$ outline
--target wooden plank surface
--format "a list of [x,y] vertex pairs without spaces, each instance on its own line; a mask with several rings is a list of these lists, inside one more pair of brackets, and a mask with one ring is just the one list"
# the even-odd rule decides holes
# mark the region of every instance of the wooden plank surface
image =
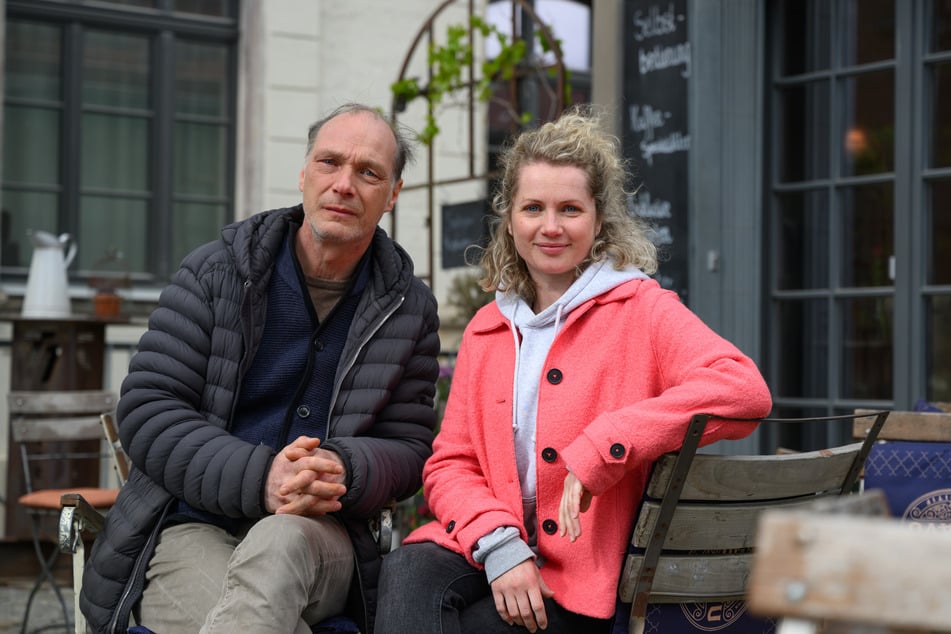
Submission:
[[757,535],[756,551],[747,597],[750,612],[762,615],[814,619],[828,619],[852,623],[892,627],[951,631],[951,601],[948,594],[951,583],[951,531],[916,526],[893,519],[803,512],[764,513]]
[[9,393],[8,400],[9,410],[12,416],[19,414],[29,415],[80,414],[93,414],[97,415],[114,410],[116,403],[116,396],[109,391],[95,390],[70,390],[66,391],[13,391]]
[[69,441],[86,440],[97,440],[101,438],[103,433],[98,417],[87,417],[58,418],[25,420],[21,419],[15,419],[11,422],[12,436],[15,442]]
[[[718,504],[712,503],[680,504],[676,509],[665,538],[664,549],[693,551],[749,549],[753,547],[755,529],[761,513],[779,508],[788,509],[800,509],[810,507],[823,496],[810,495],[806,497],[781,500],[735,504]],[[659,513],[659,502],[647,501],[642,505],[632,536],[631,544],[638,549],[646,547],[652,526],[656,524]]]
[[[935,442],[951,442],[951,413],[893,411],[889,415],[879,435],[878,440],[930,441]],[[863,438],[872,419],[859,419],[853,423],[853,438]],[[856,410],[860,414],[866,410]]]
[[[658,564],[651,592],[651,602],[670,602],[687,598],[692,602],[700,602],[711,600],[742,599],[754,557],[751,553],[724,554],[717,555],[704,554],[663,557]],[[619,596],[626,602],[632,601],[636,579],[633,571],[641,569],[643,555],[627,555],[619,588]]]
[[[719,500],[726,499],[745,500],[772,499],[797,496],[840,487],[849,468],[861,448],[861,442],[819,451],[784,454],[730,456],[699,454],[695,456],[680,499],[693,500]],[[648,488],[648,496],[660,498],[674,462],[664,455],[657,464]]]

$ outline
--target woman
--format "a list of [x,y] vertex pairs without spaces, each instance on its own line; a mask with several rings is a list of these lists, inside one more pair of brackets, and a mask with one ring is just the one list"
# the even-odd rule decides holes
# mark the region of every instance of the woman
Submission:
[[[493,206],[498,220],[482,260],[484,289],[496,291],[496,300],[482,309],[467,326],[459,352],[446,413],[424,473],[424,493],[437,520],[416,530],[384,562],[376,627],[378,632],[596,632],[610,629],[622,559],[650,467],[661,454],[679,448],[691,415],[699,412],[730,418],[764,417],[772,407],[769,392],[753,361],[709,329],[671,293],[647,276],[656,271],[656,253],[642,226],[626,212],[626,171],[613,138],[600,131],[595,117],[577,110],[519,137],[502,158],[503,178]],[[756,424],[712,419],[702,443],[749,435]]]

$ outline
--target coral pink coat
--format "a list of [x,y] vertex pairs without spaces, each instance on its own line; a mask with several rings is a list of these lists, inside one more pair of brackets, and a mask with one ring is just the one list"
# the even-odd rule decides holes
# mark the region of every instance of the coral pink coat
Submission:
[[[618,580],[634,517],[652,464],[661,454],[679,448],[692,413],[704,413],[737,418],[763,417],[771,411],[771,395],[755,364],[730,343],[713,332],[671,292],[662,290],[654,280],[633,280],[583,304],[570,313],[551,345],[540,385],[536,435],[538,548],[545,560],[540,572],[560,605],[574,612],[605,619],[614,613]],[[525,536],[512,426],[512,392],[515,352],[511,327],[494,302],[480,310],[464,332],[443,424],[424,472],[424,493],[437,520],[418,528],[405,542],[431,541],[465,556],[474,565],[472,554],[478,540],[500,526],[517,526]],[[589,511],[581,515],[582,534],[574,544],[558,535],[558,508],[568,467],[595,497]],[[750,435],[756,424],[710,420],[702,443]]]

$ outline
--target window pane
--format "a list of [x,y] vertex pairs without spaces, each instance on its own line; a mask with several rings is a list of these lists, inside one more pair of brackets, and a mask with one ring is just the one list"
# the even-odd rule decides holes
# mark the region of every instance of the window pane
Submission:
[[150,62],[148,37],[101,31],[88,30],[84,41],[82,99],[84,105],[89,106],[95,105],[108,107],[145,109],[149,107],[149,70]]
[[[929,220],[927,235],[930,240],[927,279],[927,284],[946,285],[951,284],[951,181],[947,180],[933,182],[930,187],[930,198],[926,216]],[[946,357],[946,362],[951,367],[951,356]]]
[[222,126],[187,123],[180,123],[175,126],[174,150],[175,158],[173,165],[174,173],[174,192],[178,195],[185,194],[221,197],[225,195],[227,154],[226,129]]
[[48,109],[7,105],[4,110],[3,159],[3,176],[6,184],[21,183],[56,185],[60,183],[59,141],[60,135],[60,111]]
[[54,101],[60,101],[61,71],[61,28],[43,24],[11,20],[7,23],[6,32],[4,90],[7,99],[25,98]]
[[149,121],[145,119],[112,115],[85,114],[82,118],[82,135],[80,151],[80,185],[85,189],[96,188],[143,192],[148,190]]
[[931,29],[930,36],[930,51],[934,52],[951,50],[951,0],[932,0],[931,5],[931,15],[928,23]]
[[5,189],[3,193],[2,225],[0,229],[2,240],[2,266],[29,266],[32,256],[32,248],[28,232],[32,230],[42,230],[56,234],[60,233],[57,211],[59,196],[54,193],[21,192]]
[[948,361],[951,357],[951,296],[938,296],[930,299],[927,310],[927,319],[928,335],[926,349],[928,369],[927,385],[928,392],[927,397],[929,401],[951,401],[951,365]]
[[176,48],[176,113],[220,117],[226,116],[228,99],[230,92],[228,84],[228,50],[225,46],[179,42]]
[[148,241],[147,203],[141,200],[88,196],[83,196],[80,201],[80,211],[82,218],[78,240],[77,260],[81,269],[93,270],[100,261],[114,251],[118,251],[128,266],[131,273],[147,272]]
[[[533,7],[540,20],[549,26],[554,38],[560,41],[563,63],[567,69],[583,72],[591,72],[591,7],[587,3],[576,0],[534,0]],[[512,36],[512,2],[508,0],[501,1],[490,0],[486,13],[486,21],[493,26],[511,42]],[[493,59],[499,54],[501,47],[495,36],[485,39],[485,54],[488,59]],[[554,65],[556,58],[553,52],[544,52],[539,49],[540,62],[545,65]],[[519,10],[516,16],[516,28],[521,29],[523,12]],[[683,22],[677,22],[683,29]]]
[[778,11],[782,30],[780,34],[782,41],[780,47],[782,63],[780,75],[796,75],[830,68],[830,28],[832,3],[825,0],[783,0]]
[[225,222],[226,209],[224,205],[215,205],[191,203],[178,203],[173,206],[173,215],[171,225],[171,231],[172,249],[171,254],[172,262],[175,269],[184,256],[197,247],[216,238]]
[[178,12],[225,17],[233,16],[233,10],[234,0],[175,0],[174,10]]
[[852,65],[892,59],[895,55],[895,12],[893,0],[850,0],[847,6],[847,15],[843,43],[845,47],[843,60],[846,65]]
[[934,134],[924,135],[928,145],[929,167],[951,167],[951,63],[934,64],[931,70],[931,82],[930,109]]
[[846,80],[843,85],[844,90],[845,118],[844,125],[845,133],[842,172],[846,176],[892,172],[894,167],[894,73],[890,70],[860,75]]
[[828,195],[821,191],[781,194],[778,201],[778,234],[775,239],[777,264],[777,287],[784,290],[825,288],[829,286],[829,246]]
[[827,383],[828,335],[829,318],[826,300],[782,300],[779,305],[777,329],[777,346],[778,396],[825,397],[828,391]]
[[842,193],[842,256],[839,264],[841,272],[841,285],[845,287],[891,286],[894,282],[890,279],[889,260],[894,251],[894,240],[893,187],[891,182],[847,188]]
[[830,133],[829,116],[829,92],[827,83],[812,83],[781,89],[779,97],[780,134],[779,145],[779,178],[783,182],[808,180],[829,177],[829,159],[828,155]]
[[891,297],[878,298],[853,298],[842,301],[841,330],[842,362],[842,379],[841,394],[844,398],[889,400],[892,396],[893,351],[892,343],[893,301]]

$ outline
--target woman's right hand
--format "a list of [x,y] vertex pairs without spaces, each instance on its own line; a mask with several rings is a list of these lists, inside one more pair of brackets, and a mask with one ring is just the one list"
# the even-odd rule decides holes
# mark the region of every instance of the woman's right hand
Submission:
[[501,618],[509,625],[521,625],[533,633],[540,629],[546,629],[548,622],[543,599],[552,597],[554,593],[545,583],[533,559],[527,559],[496,578],[491,584],[496,607]]

